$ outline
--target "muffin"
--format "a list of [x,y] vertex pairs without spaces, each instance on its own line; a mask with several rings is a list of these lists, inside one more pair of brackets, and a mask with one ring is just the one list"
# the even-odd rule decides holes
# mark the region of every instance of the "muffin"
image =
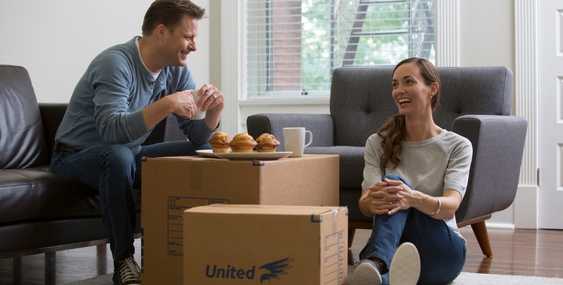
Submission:
[[256,141],[257,141],[258,145],[257,144],[256,150],[259,152],[275,152],[277,147],[280,143],[276,138],[274,135],[268,133],[264,133],[258,137]]
[[218,131],[220,132],[215,132],[210,139],[209,142],[212,148],[214,153],[226,153],[230,152],[229,138],[227,133]]
[[230,146],[233,152],[252,152],[257,143],[256,142],[248,133],[240,133],[236,135],[235,135],[231,142],[230,141]]

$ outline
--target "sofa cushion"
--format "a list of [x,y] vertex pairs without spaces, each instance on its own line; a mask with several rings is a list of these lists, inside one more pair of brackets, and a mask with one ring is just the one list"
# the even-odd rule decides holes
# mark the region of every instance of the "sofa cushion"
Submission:
[[41,117],[36,99],[28,73],[23,67],[3,65],[0,65],[0,169],[19,168],[25,168],[36,165],[44,165],[48,163],[47,158],[47,148],[43,137]]
[[360,188],[363,178],[364,156],[364,147],[348,146],[332,146],[330,147],[309,147],[305,149],[305,152],[311,154],[336,154],[340,155],[340,188]]
[[95,217],[100,215],[96,205],[95,191],[73,180],[54,175],[48,171],[46,167],[37,167],[39,168],[21,169],[23,170],[11,169],[0,170],[0,225],[5,224],[11,224],[26,221],[46,221],[61,218]]

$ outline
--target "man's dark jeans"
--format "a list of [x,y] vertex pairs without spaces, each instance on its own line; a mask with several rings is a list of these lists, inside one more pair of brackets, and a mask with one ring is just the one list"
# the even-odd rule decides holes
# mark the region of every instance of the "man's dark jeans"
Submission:
[[195,149],[209,148],[208,145],[194,147],[190,142],[183,141],[153,144],[141,147],[139,153],[134,153],[131,149],[123,145],[101,145],[89,147],[78,151],[64,151],[54,152],[51,162],[51,171],[58,175],[76,178],[83,183],[98,191],[103,220],[109,235],[109,239],[114,262],[135,254],[133,244],[136,221],[136,210],[139,206],[135,195],[140,195],[133,189],[140,189],[141,163],[142,157],[153,157],[195,155]]

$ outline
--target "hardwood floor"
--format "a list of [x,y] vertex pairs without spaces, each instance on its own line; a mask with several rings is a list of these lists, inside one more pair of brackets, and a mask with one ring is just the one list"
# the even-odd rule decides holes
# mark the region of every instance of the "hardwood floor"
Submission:
[[463,235],[468,239],[468,256],[467,256],[464,271],[473,272],[518,275],[528,275],[563,278],[563,231],[547,230],[542,230],[538,231],[534,230],[489,230],[493,251],[493,257],[490,259],[485,259],[480,252],[477,242],[471,232],[464,228]]
[[[468,254],[464,271],[469,272],[521,275],[531,275],[549,277],[558,277],[563,278],[563,231],[536,230],[519,230],[489,229],[493,252],[493,258],[489,259],[484,258],[470,228],[466,227],[462,231],[468,242]],[[56,260],[57,264],[56,272],[57,284],[63,284],[74,281],[86,279],[112,271],[113,267],[109,247],[105,258],[97,260],[95,247],[84,248],[57,252]],[[44,254],[22,257],[22,284],[44,284]],[[13,268],[11,259],[0,259],[0,284],[13,284]],[[353,247],[356,252],[360,249],[369,235],[369,231],[358,231]],[[140,242],[137,240],[135,245],[137,249],[136,258],[140,262]]]

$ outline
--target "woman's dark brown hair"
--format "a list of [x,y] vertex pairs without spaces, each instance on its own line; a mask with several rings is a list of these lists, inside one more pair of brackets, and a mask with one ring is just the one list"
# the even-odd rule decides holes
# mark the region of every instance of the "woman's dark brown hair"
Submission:
[[[386,168],[394,169],[400,164],[401,142],[405,139],[406,135],[405,116],[400,114],[394,114],[391,118],[387,119],[382,128],[377,133],[382,138],[381,145],[383,153],[380,159],[380,164],[381,172],[384,173]],[[437,83],[440,87],[440,80],[438,72],[435,66],[429,61],[427,59],[412,57],[403,60],[396,65],[393,70],[393,75],[398,67],[404,64],[412,63],[416,64],[424,81],[427,86],[431,86],[432,83]],[[437,93],[432,97],[431,102],[432,110],[434,111],[438,108],[439,104],[440,91],[438,89]]]
[[143,35],[150,35],[158,24],[164,24],[170,31],[186,16],[192,17],[199,20],[203,17],[205,10],[201,8],[189,0],[156,0],[150,6],[145,15],[142,27]]

